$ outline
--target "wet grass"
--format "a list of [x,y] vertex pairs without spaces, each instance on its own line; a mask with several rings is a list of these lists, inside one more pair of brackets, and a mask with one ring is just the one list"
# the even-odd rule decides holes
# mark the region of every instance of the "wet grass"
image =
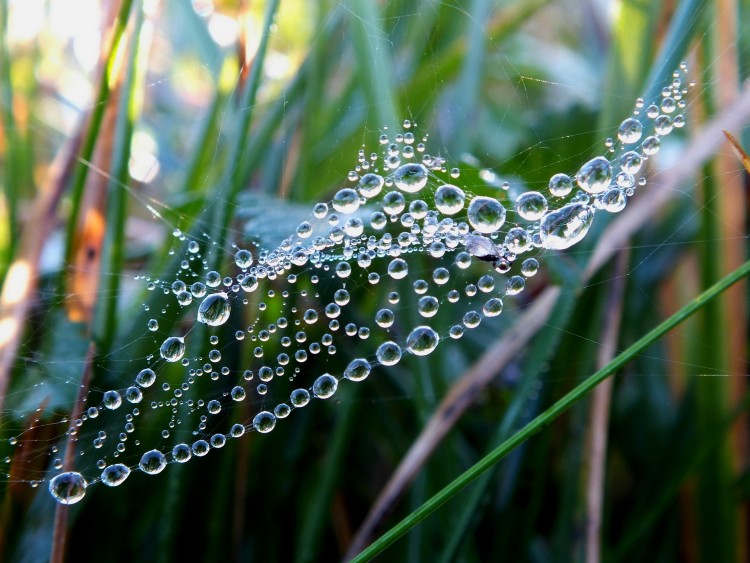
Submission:
[[[222,451],[152,477],[134,473],[122,488],[92,487],[54,536],[54,503],[45,490],[28,487],[47,470],[48,456],[27,459],[6,440],[31,422],[18,416],[45,403],[32,438],[46,444],[40,429],[63,435],[91,343],[95,349],[91,389],[119,386],[153,349],[139,307],[159,312],[170,297],[129,282],[136,273],[167,279],[181,267],[171,228],[219,242],[210,266],[222,271],[238,244],[294,232],[301,210],[339,190],[361,147],[375,152],[381,128],[411,118],[477,193],[492,192],[479,178],[485,168],[525,189],[538,189],[554,172],[572,172],[602,148],[642,93],[656,95],[680,60],[687,59],[700,84],[689,101],[688,126],[664,151],[655,173],[692,144],[719,147],[714,137],[700,129],[726,108],[748,70],[745,18],[725,18],[727,10],[747,11],[747,2],[622,2],[614,15],[568,2],[399,2],[294,2],[215,6],[229,20],[245,22],[238,30],[239,47],[220,49],[188,2],[166,2],[154,13],[137,1],[116,3],[106,24],[121,52],[104,47],[95,70],[61,68],[58,81],[41,72],[43,88],[30,86],[30,70],[49,66],[49,52],[9,39],[14,8],[3,1],[0,64],[3,193],[0,202],[0,273],[4,281],[1,315],[18,323],[1,343],[2,456],[10,455],[0,514],[1,560],[40,561],[67,555],[67,560],[197,560],[329,561],[352,555],[390,529],[362,559],[383,551],[388,560],[556,561],[601,560],[742,560],[748,549],[741,527],[747,506],[747,286],[709,302],[696,296],[729,274],[734,281],[745,276],[747,218],[731,211],[746,208],[746,174],[737,159],[712,148],[705,159],[681,163],[688,172],[676,186],[660,175],[675,197],[660,211],[644,209],[644,223],[630,217],[630,236],[611,249],[605,242],[619,220],[597,225],[585,242],[564,253],[541,255],[543,275],[502,317],[423,358],[408,357],[393,369],[377,370],[362,384],[342,386],[335,400],[301,409],[271,433],[231,441]],[[592,423],[605,425],[600,535],[587,537],[590,451],[586,444]],[[629,252],[612,364],[598,371],[615,269],[610,260],[624,246]],[[49,105],[62,112],[59,90],[82,76],[89,80],[89,99],[61,133],[49,126]],[[130,165],[142,156],[144,135],[158,147],[159,172],[153,183],[135,181]],[[590,417],[589,391],[608,376],[613,381],[607,418]],[[32,268],[20,303],[11,300],[11,265],[24,262]],[[166,414],[148,413],[144,442],[159,444]],[[90,284],[93,308],[73,316],[69,298]],[[83,263],[49,259],[90,247],[98,250]],[[164,333],[184,321],[174,307],[158,318]],[[259,404],[237,406],[226,422],[251,419]],[[742,116],[732,125],[740,144],[749,138]],[[362,319],[373,316],[375,299],[356,304]],[[102,217],[96,238],[84,229],[85,218]],[[165,381],[180,385],[181,368],[163,369]],[[414,311],[413,292],[403,292],[402,311]],[[187,435],[196,421],[185,421],[172,437]],[[245,366],[250,349],[225,361]],[[345,364],[357,351],[341,350],[338,359]],[[699,316],[684,325],[675,324],[699,308]]]

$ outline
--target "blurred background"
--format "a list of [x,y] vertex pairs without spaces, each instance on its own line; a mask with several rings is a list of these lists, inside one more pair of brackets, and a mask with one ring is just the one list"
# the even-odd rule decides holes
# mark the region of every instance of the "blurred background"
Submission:
[[[701,143],[700,128],[733,102],[750,68],[750,4],[746,1],[398,0],[376,1],[1,0],[0,5],[0,281],[0,457],[5,478],[0,485],[0,560],[17,561],[71,560],[330,561],[352,556],[607,361],[747,258],[747,174],[726,146],[701,163],[681,160],[690,142]],[[311,405],[267,435],[249,434],[217,453],[150,477],[135,473],[122,488],[92,487],[81,504],[60,509],[45,490],[55,446],[80,412],[80,398],[128,385],[139,361],[156,351],[145,322],[167,299],[146,289],[148,281],[170,280],[181,265],[180,233],[198,234],[215,248],[206,258],[219,271],[242,245],[273,246],[343,185],[361,150],[378,151],[378,136],[412,119],[434,153],[461,170],[462,180],[475,193],[491,193],[507,181],[519,192],[544,188],[554,172],[572,172],[599,153],[641,96],[654,99],[683,59],[697,85],[689,95],[686,129],[665,141],[652,173],[684,166],[689,180],[601,269],[585,275],[606,220],[572,251],[540,258],[545,271],[503,317],[424,358],[410,358],[359,385],[342,388],[332,402]],[[586,398],[389,548],[383,561],[742,561],[748,557],[747,288],[741,284],[640,356],[593,396]],[[523,313],[549,285],[563,288],[549,313],[512,357],[488,369],[478,362],[503,337],[529,321]],[[161,332],[181,324],[181,313],[173,308],[159,316]],[[731,133],[748,149],[750,132],[740,117]],[[166,422],[148,412],[146,429],[156,437]],[[321,368],[332,371],[355,353],[344,350]],[[467,402],[455,395],[485,370]],[[431,452],[424,460],[405,457],[418,446]],[[168,366],[164,376],[180,381],[180,366]],[[238,408],[233,418],[244,421],[254,411]],[[442,424],[434,413],[459,412]],[[75,462],[94,468],[93,455]],[[375,306],[358,303],[364,316]]]

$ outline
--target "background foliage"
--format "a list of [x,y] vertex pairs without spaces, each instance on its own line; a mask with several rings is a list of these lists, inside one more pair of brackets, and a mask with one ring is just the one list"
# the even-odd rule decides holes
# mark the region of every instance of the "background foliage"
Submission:
[[[373,151],[382,128],[413,118],[438,152],[462,169],[462,181],[478,193],[508,179],[517,190],[542,187],[554,172],[571,172],[600,151],[639,95],[654,92],[684,57],[700,84],[690,101],[689,133],[730,103],[750,65],[750,6],[746,0],[707,2],[425,1],[263,2],[158,1],[87,2],[75,11],[63,2],[2,1],[0,59],[3,191],[0,206],[0,275],[3,279],[2,430],[7,438],[31,423],[26,414],[41,404],[41,424],[29,442],[63,433],[93,343],[89,387],[99,390],[123,380],[132,360],[153,352],[142,339],[144,316],[134,312],[144,298],[141,274],[166,278],[179,267],[171,230],[207,233],[227,251],[214,253],[217,268],[232,255],[231,243],[272,245],[292,230],[314,202],[329,198],[343,182],[361,146]],[[542,256],[545,274],[502,319],[425,358],[413,358],[339,392],[336,402],[312,405],[269,434],[234,441],[218,453],[151,477],[135,474],[117,490],[97,486],[59,522],[53,547],[56,506],[44,489],[29,488],[48,458],[28,458],[3,443],[7,472],[0,522],[3,556],[6,560],[41,561],[67,550],[69,560],[263,560],[328,561],[342,558],[370,507],[441,401],[500,335],[513,331],[524,306],[550,284],[563,287],[552,314],[521,353],[501,369],[444,438],[375,532],[388,528],[600,366],[608,348],[622,349],[746,258],[747,178],[727,150],[695,173],[666,210],[639,232],[618,259],[582,286],[576,283],[591,257],[597,233],[565,254]],[[746,558],[747,424],[743,411],[747,350],[746,288],[737,288],[625,367],[599,401],[605,415],[585,399],[391,547],[385,556],[395,561],[598,560],[586,530],[593,516],[587,481],[593,462],[591,433],[599,427],[608,443],[601,523],[601,557],[608,560],[729,561]],[[679,159],[688,135],[665,146],[657,167]],[[25,279],[12,276],[17,263],[28,266]],[[181,319],[173,314],[160,321],[164,330]],[[360,303],[362,314],[371,316],[374,303]]]

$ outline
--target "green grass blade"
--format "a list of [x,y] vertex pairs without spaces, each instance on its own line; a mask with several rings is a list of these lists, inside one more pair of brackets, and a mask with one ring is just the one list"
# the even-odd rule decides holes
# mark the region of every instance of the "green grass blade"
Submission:
[[368,561],[377,555],[434,511],[514,449],[545,428],[605,379],[617,371],[676,326],[701,309],[709,302],[735,283],[750,274],[750,260],[718,282],[635,342],[606,366],[592,375],[519,431],[479,461],[436,494],[416,511],[404,519],[358,555],[353,561]]
[[[111,44],[107,58],[103,66],[97,92],[88,127],[79,156],[82,161],[90,162],[97,142],[105,111],[111,91],[111,81],[125,36],[126,27],[133,0],[122,0],[113,28]],[[78,217],[85,184],[89,169],[83,162],[79,162],[75,168],[71,182],[71,210],[68,219],[66,238],[66,262],[70,262],[74,248],[74,235],[77,228]]]

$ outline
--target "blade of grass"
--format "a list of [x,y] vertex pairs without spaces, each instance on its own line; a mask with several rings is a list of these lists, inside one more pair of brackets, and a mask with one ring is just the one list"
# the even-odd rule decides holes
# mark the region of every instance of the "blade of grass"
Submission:
[[[122,0],[120,7],[112,27],[110,45],[108,50],[102,51],[107,53],[106,58],[102,60],[99,83],[95,100],[89,119],[87,131],[81,149],[80,158],[87,162],[91,161],[98,138],[105,111],[111,93],[112,81],[118,70],[118,59],[124,42],[127,23],[133,0]],[[75,247],[75,232],[85,184],[89,168],[80,162],[75,168],[71,182],[71,210],[68,219],[68,226],[66,240],[66,263],[71,261]]]
[[589,377],[515,434],[441,490],[417,510],[400,522],[354,558],[353,562],[369,561],[398,539],[473,481],[514,449],[547,427],[560,415],[572,406],[602,382],[667,333],[698,311],[734,284],[750,274],[750,260],[739,268],[702,293],[681,309],[636,341],[606,366]]
[[119,324],[117,312],[121,281],[121,276],[116,273],[123,271],[125,248],[125,226],[127,210],[127,192],[123,186],[129,182],[129,163],[133,130],[140,108],[139,93],[144,86],[150,40],[150,36],[141,33],[144,19],[143,10],[138,6],[131,35],[130,48],[121,91],[123,95],[118,98],[117,120],[114,130],[115,135],[111,178],[107,186],[108,198],[106,214],[106,222],[108,226],[101,263],[101,275],[105,285],[104,298],[99,300],[95,322],[94,337],[99,344],[100,355],[107,357]]
[[349,0],[346,4],[351,16],[350,21],[356,55],[357,67],[360,82],[367,95],[369,103],[375,110],[379,126],[395,127],[400,123],[399,118],[401,112],[394,97],[396,91],[394,71],[396,67],[391,55],[392,47],[388,40],[388,36],[382,25],[383,20],[378,3],[367,0]]

